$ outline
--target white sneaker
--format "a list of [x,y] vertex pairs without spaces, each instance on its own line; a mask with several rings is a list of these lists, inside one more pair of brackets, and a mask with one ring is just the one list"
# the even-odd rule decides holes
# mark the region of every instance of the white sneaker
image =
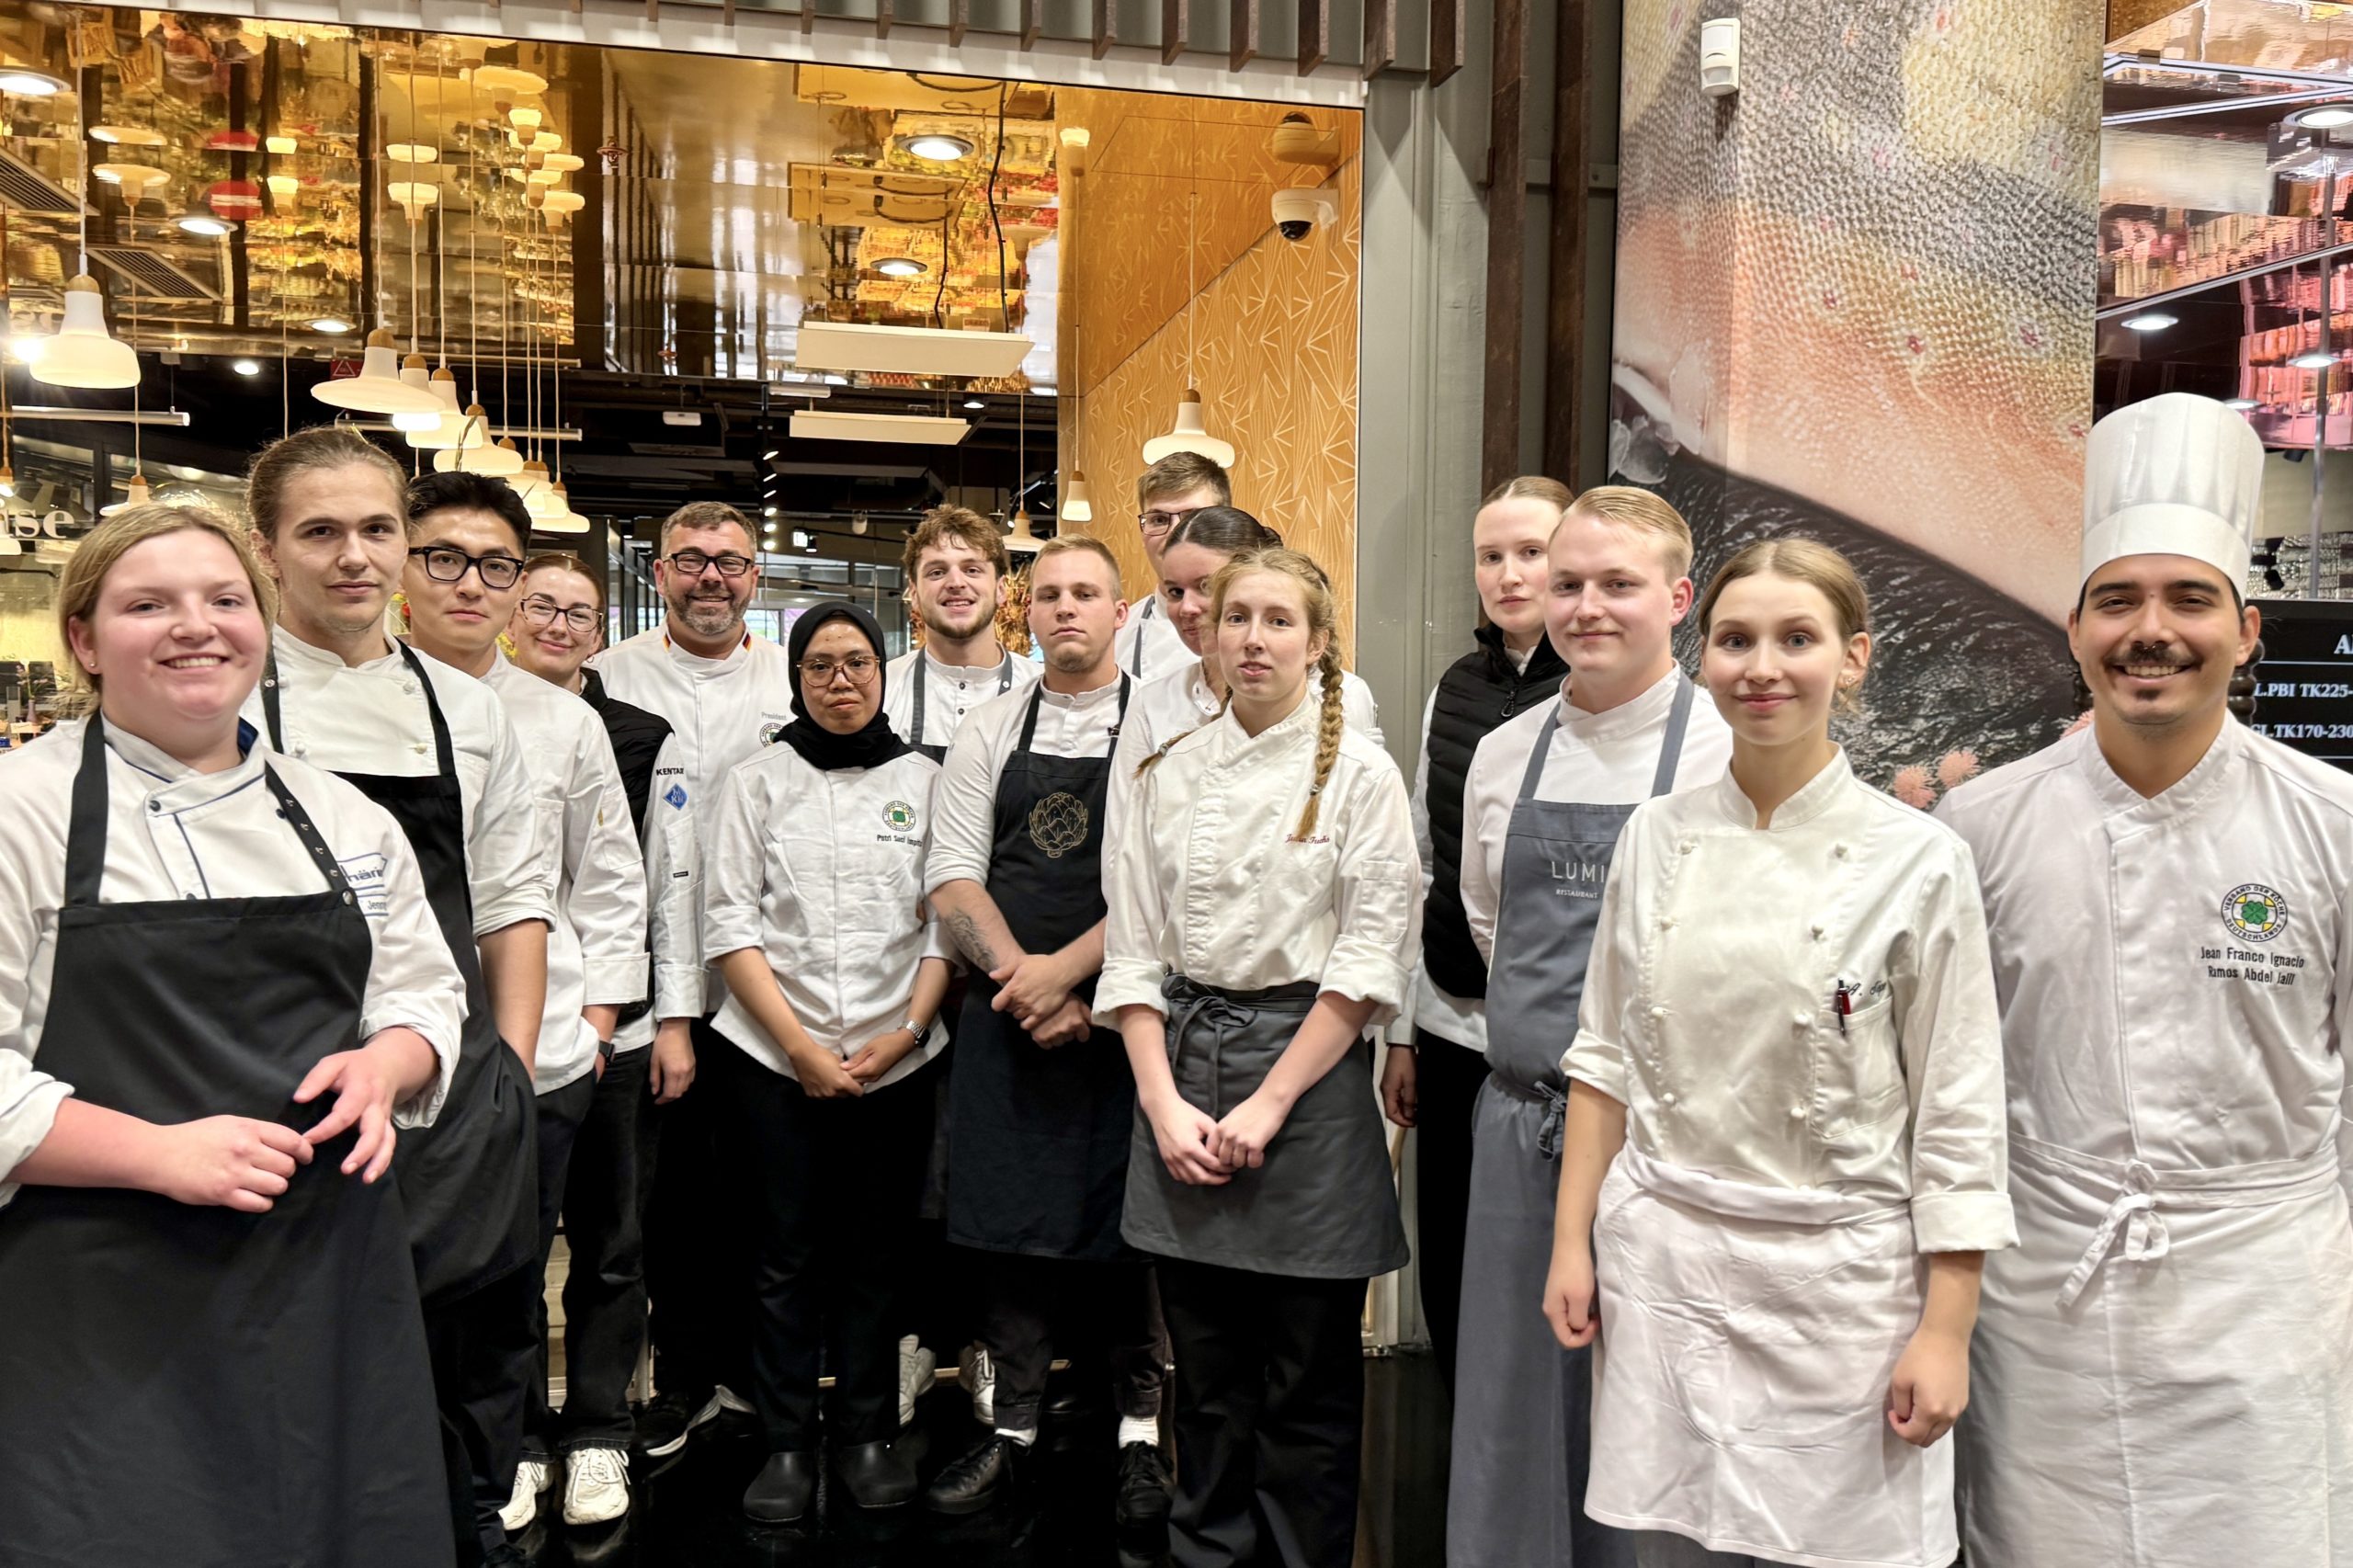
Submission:
[[712,1399],[704,1415],[698,1418],[698,1425],[723,1412],[730,1412],[746,1415],[755,1415],[755,1407],[725,1384],[717,1384],[714,1389]]
[[971,1395],[975,1421],[985,1429],[995,1429],[995,1376],[993,1363],[985,1346],[972,1343],[960,1353],[959,1383]]
[[586,1447],[569,1453],[562,1517],[568,1526],[582,1526],[604,1523],[624,1517],[629,1507],[626,1454],[616,1447]]
[[540,1496],[551,1483],[551,1461],[526,1458],[519,1463],[512,1494],[498,1517],[503,1528],[510,1534],[525,1531],[537,1516]]
[[916,1401],[934,1387],[937,1369],[937,1353],[921,1346],[915,1335],[906,1335],[898,1342],[899,1371],[899,1424],[903,1428],[914,1423]]

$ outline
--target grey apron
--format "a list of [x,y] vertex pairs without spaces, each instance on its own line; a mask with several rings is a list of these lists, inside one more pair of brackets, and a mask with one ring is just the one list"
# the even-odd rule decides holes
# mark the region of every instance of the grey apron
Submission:
[[[1632,1568],[1631,1537],[1586,1517],[1583,1506],[1590,1456],[1591,1349],[1562,1350],[1539,1308],[1549,1274],[1565,1087],[1559,1063],[1573,1037],[1600,903],[1619,836],[1635,806],[1545,801],[1535,798],[1559,720],[1557,706],[1538,736],[1507,829],[1487,1008],[1489,1076],[1475,1104],[1469,1232],[1466,1235],[1446,1562],[1461,1568]],[[1650,793],[1666,793],[1675,778],[1695,688],[1679,672]]]
[[[1141,1105],[1135,1109],[1126,1181],[1123,1234],[1131,1245],[1149,1254],[1271,1275],[1314,1278],[1369,1278],[1399,1268],[1409,1259],[1385,1140],[1371,1082],[1370,1046],[1360,1037],[1339,1062],[1301,1097],[1268,1146],[1262,1167],[1237,1171],[1223,1187],[1181,1185],[1168,1175]],[[1320,986],[1308,981],[1255,992],[1229,992],[1171,974],[1163,984],[1172,1074],[1180,1096],[1212,1117],[1221,1119],[1257,1089],[1313,1006]]]

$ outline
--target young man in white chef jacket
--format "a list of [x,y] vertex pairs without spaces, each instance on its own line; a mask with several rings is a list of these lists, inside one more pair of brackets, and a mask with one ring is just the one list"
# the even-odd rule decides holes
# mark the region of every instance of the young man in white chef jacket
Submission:
[[926,631],[924,644],[890,661],[885,673],[885,713],[895,733],[936,762],[942,762],[962,722],[983,701],[1039,680],[1042,665],[1012,653],[997,639],[995,622],[1006,597],[1012,563],[995,525],[965,507],[942,506],[927,511],[909,535],[901,559],[908,608]]
[[[749,519],[723,502],[696,502],[681,507],[662,523],[655,559],[656,584],[668,609],[664,623],[624,641],[591,660],[609,695],[668,720],[683,777],[654,778],[656,795],[693,815],[699,838],[709,829],[721,782],[734,765],[772,741],[791,720],[793,676],[784,648],[747,631],[744,616],[759,585],[756,546]],[[637,1445],[652,1459],[676,1453],[694,1432],[726,1411],[748,1417],[753,1407],[738,1392],[750,1379],[749,1240],[733,1221],[720,1165],[715,1096],[688,1090],[660,1108],[655,1170],[645,1218],[645,1271],[651,1297],[656,1398],[639,1415]],[[708,973],[697,1010],[703,1016],[690,1030],[698,1051],[715,1042],[707,1020],[725,993]]]
[[[1690,699],[1691,684],[1675,662],[1671,635],[1693,606],[1688,525],[1659,496],[1626,487],[1599,487],[1576,499],[1553,530],[1547,547],[1544,622],[1551,642],[1571,669],[1559,696],[1520,713],[1479,741],[1464,784],[1460,892],[1471,938],[1488,966],[1486,1078],[1474,1103],[1449,1489],[1448,1562],[1460,1568],[1622,1568],[1632,1562],[1630,1536],[1587,1518],[1582,1506],[1589,1449],[1590,1350],[1563,1351],[1529,1301],[1542,1300],[1552,1254],[1560,1119],[1559,1021],[1575,1009],[1616,830],[1642,800],[1719,780],[1731,756],[1731,731],[1711,702]],[[1517,839],[1549,856],[1553,881],[1506,877]],[[1608,821],[1608,841],[1558,845],[1555,838],[1588,835],[1587,820]]]
[[2002,1007],[2010,1120],[2010,1187],[2021,1244],[1988,1256],[1973,1350],[1974,1402],[1958,1428],[1961,1505],[1968,1561],[2008,1568],[2173,1568],[2192,1563],[2336,1568],[2353,1563],[2353,1234],[2339,1166],[2347,1019],[2353,1006],[2353,779],[2251,731],[2226,711],[2228,682],[2256,648],[2260,614],[2243,601],[2265,451],[2242,415],[2206,398],[2170,394],[2121,408],[2096,425],[2088,444],[2081,594],[2068,636],[2094,706],[2088,727],[1948,794],[1938,814],[1968,840],[1979,868]]
[[1173,529],[1192,513],[1213,506],[1232,506],[1232,486],[1225,470],[1211,460],[1192,452],[1175,452],[1150,465],[1139,478],[1136,485],[1138,534],[1146,553],[1151,575],[1145,595],[1132,607],[1128,622],[1115,641],[1117,665],[1140,683],[1179,668],[1194,657],[1175,628],[1158,591],[1163,575],[1163,551]]

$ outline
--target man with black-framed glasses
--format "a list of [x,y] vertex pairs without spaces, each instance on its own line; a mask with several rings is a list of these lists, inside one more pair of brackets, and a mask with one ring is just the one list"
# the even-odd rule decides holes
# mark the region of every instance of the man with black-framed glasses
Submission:
[[[784,648],[746,630],[744,617],[759,582],[754,528],[743,514],[725,503],[699,502],[682,506],[662,523],[656,551],[656,585],[668,609],[663,624],[622,642],[589,662],[612,697],[657,714],[672,725],[673,744],[652,786],[656,799],[693,818],[700,839],[722,780],[735,765],[774,740],[793,717],[794,674]],[[750,1285],[745,1237],[733,1225],[718,1154],[711,1094],[689,1091],[656,1111],[658,1152],[643,1229],[657,1397],[638,1415],[637,1444],[653,1460],[678,1452],[694,1431],[726,1412],[748,1416],[752,1406],[737,1391],[749,1387]],[[707,1015],[725,995],[716,980],[706,975],[699,995],[682,998],[698,1017],[689,1033],[698,1054],[711,1041]]]
[[1137,481],[1137,518],[1140,539],[1148,558],[1151,577],[1115,644],[1118,666],[1139,682],[1166,673],[1193,657],[1172,623],[1160,594],[1163,550],[1176,526],[1198,510],[1232,505],[1232,487],[1224,468],[1193,452],[1176,452],[1152,464]]

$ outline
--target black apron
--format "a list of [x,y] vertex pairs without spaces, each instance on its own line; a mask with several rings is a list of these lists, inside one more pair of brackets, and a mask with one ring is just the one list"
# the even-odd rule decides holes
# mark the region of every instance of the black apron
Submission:
[[[437,920],[466,985],[467,1011],[461,1053],[443,1109],[432,1128],[404,1133],[394,1167],[407,1209],[418,1290],[428,1308],[444,1305],[537,1260],[536,1110],[533,1085],[519,1059],[496,1034],[475,946],[461,789],[449,734],[433,686],[411,648],[395,643],[426,698],[437,756],[437,773],[419,776],[339,774],[395,819],[410,841]],[[272,746],[284,749],[275,656],[271,656],[261,686]]]
[[[991,1007],[999,987],[983,972],[974,972],[956,1033],[947,1233],[952,1243],[994,1251],[1095,1260],[1128,1256],[1120,1235],[1129,1135],[1136,1093],[1123,1042],[1116,1032],[1097,1028],[1086,1040],[1048,1050],[1038,1046],[1014,1017]],[[1074,941],[1106,915],[1099,864],[1112,759],[1043,756],[1029,750],[1044,687],[1032,694],[1017,745],[1006,760],[995,792],[995,831],[987,890],[1025,952],[1049,952]],[[1132,683],[1122,674],[1119,700],[1122,722]],[[1091,1002],[1092,980],[1078,994]]]
[[[7,1315],[0,1381],[0,1562],[113,1568],[169,1562],[176,1568],[408,1568],[452,1562],[446,1486],[423,1326],[410,1269],[400,1188],[340,1174],[357,1132],[323,1143],[267,1214],[191,1206],[137,1190],[25,1187],[0,1213],[0,1295]],[[92,716],[74,787],[51,997],[38,1062],[86,1102],[163,1125],[228,1114],[307,1130],[329,1112],[331,1097],[298,1108],[289,1096],[321,1058],[357,1047],[373,937],[332,851],[274,770],[264,775],[283,816],[318,858],[320,891],[286,896],[98,903],[108,821],[104,723]]]
[[[904,738],[910,746],[938,763],[944,763],[948,744],[926,744],[923,739],[927,706],[926,699],[926,674],[928,658],[919,649],[915,655],[911,681],[913,703],[909,734]],[[1013,656],[1007,649],[1002,652],[998,676],[997,695],[1002,695],[1010,689],[1013,678]]]

